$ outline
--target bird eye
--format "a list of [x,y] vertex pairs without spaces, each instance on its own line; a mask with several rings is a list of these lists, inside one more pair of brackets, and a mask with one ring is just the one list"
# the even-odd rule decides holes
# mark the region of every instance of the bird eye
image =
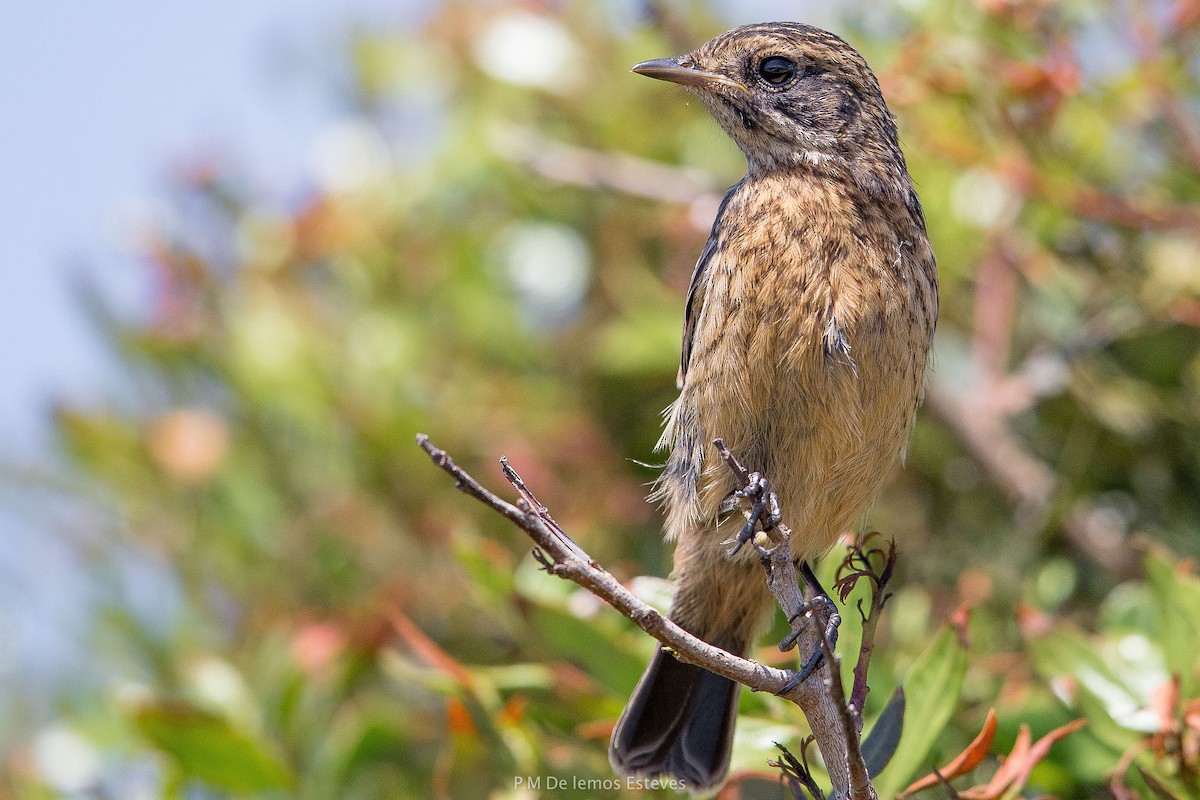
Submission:
[[793,61],[783,57],[776,56],[764,59],[759,66],[758,73],[769,85],[780,86],[787,82],[796,75],[797,67]]

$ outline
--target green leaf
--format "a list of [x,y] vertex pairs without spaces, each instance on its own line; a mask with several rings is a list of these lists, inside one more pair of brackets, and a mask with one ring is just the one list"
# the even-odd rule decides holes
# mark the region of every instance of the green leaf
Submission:
[[949,720],[960,696],[968,662],[966,649],[960,641],[956,630],[945,625],[930,646],[913,665],[905,683],[906,708],[903,719],[903,735],[891,761],[873,783],[880,798],[893,798],[922,769],[937,738]]
[[1192,697],[1197,687],[1197,668],[1200,662],[1200,577],[1177,570],[1178,559],[1162,547],[1151,547],[1144,561],[1147,581],[1161,610],[1159,618],[1158,644],[1165,656],[1169,671],[1180,678],[1181,697]]
[[1138,771],[1148,787],[1159,800],[1184,800],[1188,796],[1181,790],[1169,785],[1169,781],[1162,776],[1156,775],[1151,771],[1139,766]]
[[1098,652],[1094,644],[1083,634],[1066,623],[1059,623],[1049,632],[1026,638],[1026,647],[1036,671],[1049,682],[1067,675],[1075,680],[1075,704],[1089,719],[1089,733],[1118,753],[1133,745],[1139,737],[1136,730],[1145,726],[1133,726],[1137,716],[1145,707],[1145,702]]
[[158,748],[172,757],[183,776],[197,779],[217,788],[235,792],[257,792],[274,789],[287,789],[293,785],[294,779],[288,768],[267,752],[263,743],[236,729],[225,719],[188,705],[176,702],[165,702],[142,707],[134,714],[134,722],[139,731]]
[[[529,616],[540,639],[556,657],[564,657],[587,666],[588,672],[605,686],[617,692],[628,692],[646,665],[643,656],[633,654],[619,647],[607,633],[601,631],[595,620],[584,620],[562,611],[550,608],[532,608]],[[596,654],[604,654],[601,659]]]

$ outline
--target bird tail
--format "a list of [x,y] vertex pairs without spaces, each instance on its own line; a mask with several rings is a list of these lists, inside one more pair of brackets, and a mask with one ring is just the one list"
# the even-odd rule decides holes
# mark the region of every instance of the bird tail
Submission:
[[[728,769],[736,719],[739,684],[699,667],[679,661],[660,645],[645,671],[613,732],[609,753],[614,770],[624,775],[669,776],[685,783],[690,791],[699,792],[715,787],[723,780]],[[739,656],[746,649],[743,641],[713,643]]]

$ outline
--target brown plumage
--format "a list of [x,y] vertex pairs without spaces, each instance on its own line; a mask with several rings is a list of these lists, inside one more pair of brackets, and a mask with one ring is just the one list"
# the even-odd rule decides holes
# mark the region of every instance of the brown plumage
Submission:
[[[733,29],[685,56],[639,63],[633,71],[684,85],[701,99],[748,159],[748,174],[725,195],[687,296],[678,400],[669,409],[661,446],[671,450],[657,493],[666,508],[665,536],[676,541],[673,620],[709,642],[744,654],[764,628],[772,603],[751,548],[732,559],[725,555],[742,519],[723,519],[719,507],[735,488],[729,471],[715,455],[711,440],[723,437],[743,464],[769,478],[793,534],[793,554],[809,560],[823,553],[862,516],[905,447],[919,405],[937,312],[936,271],[920,204],[907,172],[893,120],[867,63],[850,45],[828,32],[798,23],[770,23]],[[670,774],[698,791],[719,784],[727,769],[736,711],[737,687],[726,679],[682,663],[659,649],[613,733],[610,760],[622,774]]]

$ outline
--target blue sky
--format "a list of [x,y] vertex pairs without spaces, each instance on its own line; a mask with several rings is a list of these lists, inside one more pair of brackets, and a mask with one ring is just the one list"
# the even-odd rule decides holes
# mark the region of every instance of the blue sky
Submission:
[[123,306],[136,306],[146,274],[119,240],[122,220],[153,206],[172,163],[213,148],[234,155],[267,190],[286,194],[302,183],[305,152],[316,131],[339,116],[329,62],[343,58],[342,36],[352,23],[394,26],[418,4],[410,0],[208,0],[202,3],[166,3],[136,0],[91,4],[65,0],[42,0],[36,3],[5,3],[0,11],[0,360],[5,376],[0,383],[0,450],[8,455],[36,453],[44,443],[46,402],[55,397],[94,398],[104,391],[107,372],[93,334],[69,294],[68,273],[85,268]]
[[[121,380],[71,293],[70,274],[84,269],[119,307],[136,311],[149,276],[120,233],[129,218],[146,213],[162,196],[172,165],[214,150],[237,159],[264,193],[286,198],[303,191],[307,152],[317,132],[349,112],[338,103],[337,78],[344,66],[346,34],[355,26],[392,28],[410,24],[427,0],[207,0],[195,3],[113,0],[102,4],[63,0],[0,4],[0,368],[0,681],[20,687],[23,675],[70,671],[70,661],[85,651],[88,607],[70,531],[73,509],[43,492],[26,492],[9,480],[13,473],[52,474],[56,471],[48,409],[55,398],[90,404],[119,395]],[[170,591],[150,569],[133,581],[152,593]]]

